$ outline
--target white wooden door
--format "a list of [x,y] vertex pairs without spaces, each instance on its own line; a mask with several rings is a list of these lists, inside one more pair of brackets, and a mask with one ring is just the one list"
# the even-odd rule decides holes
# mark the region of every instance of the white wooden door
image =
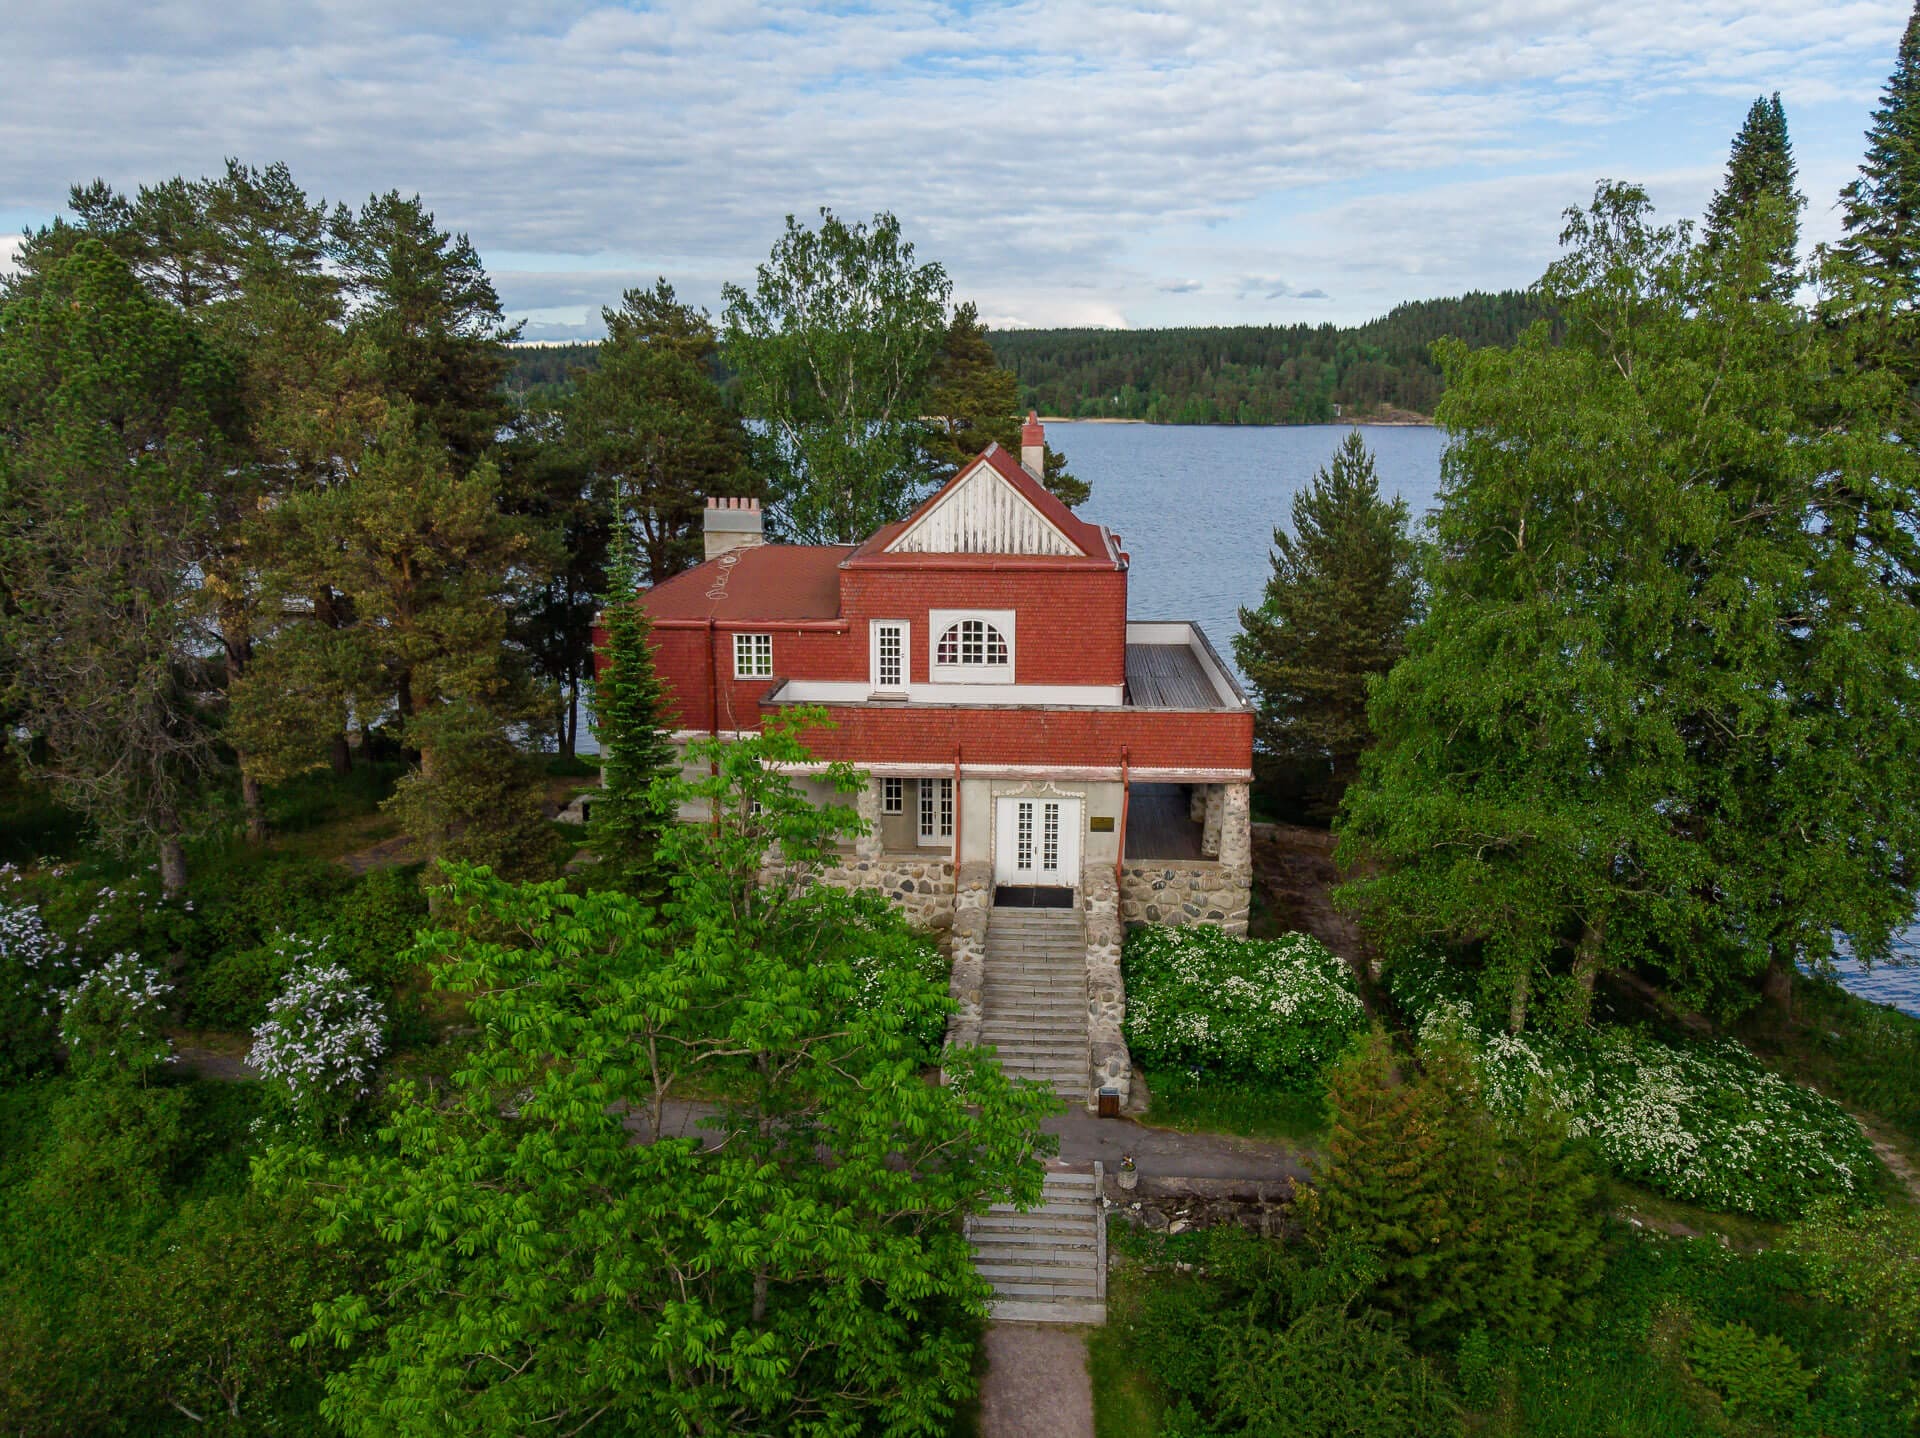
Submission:
[[1074,799],[1032,798],[1002,798],[997,802],[995,883],[1016,886],[1077,886],[1079,863],[1080,800]]

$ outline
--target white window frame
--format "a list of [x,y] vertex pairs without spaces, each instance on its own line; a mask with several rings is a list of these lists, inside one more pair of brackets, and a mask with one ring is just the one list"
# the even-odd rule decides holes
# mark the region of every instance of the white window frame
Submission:
[[[872,689],[877,692],[899,693],[907,691],[911,681],[911,624],[903,620],[873,620],[870,627],[870,673]],[[899,641],[899,675],[897,683],[889,684],[883,680],[881,665],[881,643],[883,632],[890,629],[897,630]]]
[[[935,683],[978,684],[1014,684],[1017,662],[1015,623],[1015,612],[1011,610],[934,610],[929,613],[928,657],[930,681]],[[937,658],[940,640],[952,627],[966,620],[977,620],[989,625],[1000,633],[1007,647],[1007,661],[1003,664],[941,664]]]
[[735,679],[773,678],[772,634],[735,632],[734,637],[734,675]]
[[883,777],[881,782],[882,788],[882,813],[886,815],[900,815],[904,813],[904,779],[897,777]]
[[950,778],[920,778],[918,784],[917,843],[922,846],[950,845],[953,838],[955,809],[954,781]]

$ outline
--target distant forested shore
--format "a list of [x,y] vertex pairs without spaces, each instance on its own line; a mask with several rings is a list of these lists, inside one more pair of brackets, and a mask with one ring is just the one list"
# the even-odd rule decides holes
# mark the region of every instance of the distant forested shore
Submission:
[[[989,331],[995,358],[1018,377],[1022,405],[1053,416],[1189,424],[1311,424],[1343,419],[1424,420],[1431,416],[1444,384],[1430,350],[1435,339],[1458,338],[1473,347],[1511,344],[1531,323],[1547,316],[1544,303],[1529,291],[1509,290],[1401,304],[1384,316],[1351,328],[1323,325],[1202,327],[1155,329],[1046,329]],[[573,371],[596,364],[597,344],[516,347],[508,387],[523,394],[544,386],[566,387]]]

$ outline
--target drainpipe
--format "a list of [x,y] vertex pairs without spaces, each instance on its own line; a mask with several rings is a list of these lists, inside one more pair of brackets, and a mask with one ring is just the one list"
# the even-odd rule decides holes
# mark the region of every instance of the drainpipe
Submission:
[[957,895],[958,873],[961,862],[961,849],[963,818],[961,783],[961,747],[956,744],[954,760],[953,795],[954,832],[953,847],[953,859]]
[[1118,838],[1118,850],[1115,862],[1116,895],[1121,885],[1124,863],[1129,806],[1130,802],[1129,757],[1127,745],[1121,747],[1121,768],[1122,798]]
[[[707,622],[707,646],[709,665],[710,739],[717,741],[718,725],[717,656],[717,635],[714,619],[709,615]],[[716,841],[721,831],[721,821],[719,804],[717,799],[710,801],[712,828]],[[717,754],[710,755],[710,777],[718,777]]]

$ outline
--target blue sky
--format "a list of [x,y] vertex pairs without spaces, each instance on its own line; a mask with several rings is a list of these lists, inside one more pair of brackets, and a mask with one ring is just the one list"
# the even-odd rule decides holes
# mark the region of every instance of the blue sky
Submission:
[[9,17],[0,77],[0,235],[57,214],[71,182],[102,176],[120,187],[218,169],[224,156],[287,162],[310,192],[353,202],[389,187],[422,194],[444,225],[469,232],[530,338],[597,334],[599,307],[658,274],[711,307],[724,280],[748,280],[789,213],[895,211],[923,256],[939,259],[994,325],[1357,322],[1408,299],[1530,283],[1552,256],[1561,213],[1605,177],[1643,182],[1668,216],[1698,215],[1719,177],[1728,142],[1755,94],[1781,90],[1800,163],[1810,240],[1836,233],[1835,192],[1849,179],[1910,7],[1905,2],[1441,0],[1423,4],[1025,3],[842,5],[486,0],[332,0],[328,3],[64,0]]

